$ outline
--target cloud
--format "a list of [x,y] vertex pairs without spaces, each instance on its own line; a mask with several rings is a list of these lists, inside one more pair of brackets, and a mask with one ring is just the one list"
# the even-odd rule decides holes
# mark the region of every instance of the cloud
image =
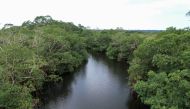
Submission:
[[50,15],[54,18],[60,20],[73,22],[77,24],[81,23],[82,25],[89,26],[93,28],[111,28],[122,27],[126,29],[163,29],[169,26],[176,26],[179,28],[187,27],[189,23],[190,24],[184,14],[189,10],[190,4],[189,0],[1,0],[0,9],[1,16],[0,21],[2,24],[7,23],[12,23],[18,25],[20,25],[23,21],[28,20],[33,20],[36,16],[41,15]]

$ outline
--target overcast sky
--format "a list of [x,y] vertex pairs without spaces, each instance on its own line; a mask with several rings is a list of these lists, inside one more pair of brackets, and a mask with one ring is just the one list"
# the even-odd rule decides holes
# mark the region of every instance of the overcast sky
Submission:
[[29,20],[33,20],[36,16],[43,15],[50,15],[55,19],[69,22],[73,22],[75,24],[80,24],[94,28],[106,29],[111,28],[122,27],[125,29],[164,29],[170,26],[174,26],[178,28],[182,28],[190,26],[190,16],[189,18],[184,15],[190,10],[190,0],[0,0],[0,24],[1,26],[7,23],[11,23],[15,25],[20,25],[24,21]]

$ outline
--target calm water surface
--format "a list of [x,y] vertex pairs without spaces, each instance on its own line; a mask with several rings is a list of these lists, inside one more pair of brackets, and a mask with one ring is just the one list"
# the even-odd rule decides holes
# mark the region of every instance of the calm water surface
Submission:
[[51,86],[48,87],[45,92],[46,94],[45,98],[44,103],[39,109],[145,109],[140,103],[133,99],[130,88],[127,84],[127,72],[126,74],[127,65],[109,60],[102,56],[94,56],[90,55],[88,59],[88,61],[85,66],[84,66],[77,72],[72,75],[65,77],[64,81],[61,83]]

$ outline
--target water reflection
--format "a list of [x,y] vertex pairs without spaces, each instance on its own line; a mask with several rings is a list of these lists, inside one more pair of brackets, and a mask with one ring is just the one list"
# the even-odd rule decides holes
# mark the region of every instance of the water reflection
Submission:
[[54,86],[52,86],[46,89],[47,96],[45,100],[45,104],[39,109],[144,109],[142,108],[134,105],[139,105],[133,101],[133,97],[131,96],[131,92],[129,87],[127,84],[127,72],[126,74],[127,65],[122,63],[117,63],[113,61],[108,60],[104,57],[100,56],[89,56],[87,64],[83,67],[82,67],[80,71],[77,72],[73,75],[66,77],[65,78],[63,82]]

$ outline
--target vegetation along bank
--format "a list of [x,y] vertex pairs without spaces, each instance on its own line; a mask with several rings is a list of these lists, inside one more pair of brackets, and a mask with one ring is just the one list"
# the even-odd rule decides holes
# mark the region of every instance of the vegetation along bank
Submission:
[[178,29],[171,27],[163,31],[151,31],[147,32],[143,31],[129,31],[120,29],[110,30],[98,30],[88,29],[81,25],[76,26],[72,23],[65,22],[54,20],[49,16],[38,16],[32,21],[27,21],[22,24],[22,26],[14,26],[10,24],[5,25],[3,29],[0,30],[0,108],[11,109],[32,109],[39,97],[34,96],[36,92],[42,89],[45,82],[57,82],[63,80],[65,74],[71,73],[78,69],[87,59],[87,51],[92,51],[98,53],[104,53],[108,58],[119,61],[123,61],[129,64],[129,69],[126,65],[126,71],[129,75],[129,81],[131,86],[138,94],[142,102],[151,106],[151,109],[190,109],[190,28]]

